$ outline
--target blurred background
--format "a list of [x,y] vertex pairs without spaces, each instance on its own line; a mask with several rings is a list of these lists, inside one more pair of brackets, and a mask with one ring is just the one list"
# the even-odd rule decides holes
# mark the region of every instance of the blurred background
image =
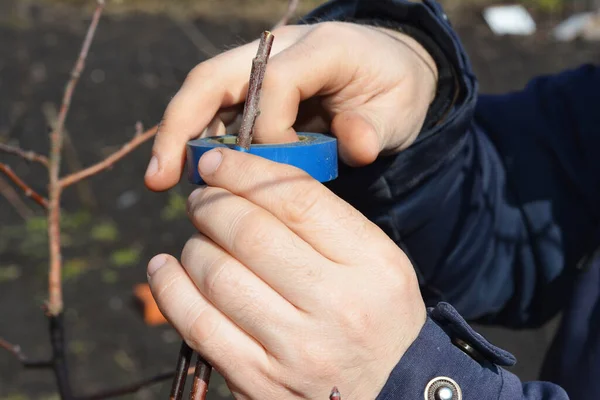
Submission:
[[[154,194],[145,189],[142,179],[152,144],[148,141],[113,168],[65,191],[63,203],[64,277],[65,312],[71,377],[76,393],[89,393],[173,369],[181,339],[168,325],[147,326],[134,293],[134,285],[145,282],[145,263],[158,252],[167,252],[178,256],[192,230],[185,216],[185,200],[192,187],[184,183],[168,193]],[[108,0],[66,125],[70,140],[66,144],[63,171],[70,172],[98,161],[119,148],[134,135],[136,120],[151,128],[158,120],[190,69],[211,54],[253,40],[263,30],[272,26],[282,16],[288,2],[281,0]],[[95,6],[92,0],[1,0],[0,5],[0,141],[48,154],[48,127],[54,123],[63,90]],[[489,14],[489,0],[446,0],[442,3],[467,49],[484,92],[499,93],[521,88],[530,78],[591,62],[600,63],[600,42],[595,41],[600,23],[586,12],[598,10],[598,3],[590,0],[524,0],[521,4],[531,17],[517,27],[524,35],[499,35],[497,30],[522,20],[523,14]],[[45,215],[26,199],[20,213],[0,194],[0,337],[19,344],[31,359],[49,356],[47,321],[40,308],[47,295],[47,244]],[[556,320],[541,329],[516,332],[494,328],[480,328],[486,337],[516,354],[520,362],[512,370],[525,380],[535,379],[546,347],[551,340]],[[0,350],[0,400],[57,399],[54,378],[50,371],[23,370],[15,358]],[[45,193],[47,178],[45,169],[0,152],[0,161],[7,163],[35,189]],[[151,386],[125,399],[166,399],[171,381]],[[221,379],[213,375],[209,399],[228,398],[229,393]],[[298,17],[322,2],[315,0],[301,0]]]

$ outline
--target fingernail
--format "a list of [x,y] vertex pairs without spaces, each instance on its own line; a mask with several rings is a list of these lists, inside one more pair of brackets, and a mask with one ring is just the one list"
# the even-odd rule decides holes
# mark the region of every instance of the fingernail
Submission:
[[204,154],[201,158],[200,157],[198,168],[201,175],[209,175],[215,172],[222,160],[222,152],[218,150],[212,150]]
[[147,271],[147,275],[151,276],[166,263],[167,259],[168,258],[164,255],[160,254],[152,258],[148,264]]
[[148,165],[145,176],[150,177],[154,175],[158,172],[159,166],[158,160],[156,156],[152,156],[152,157]]

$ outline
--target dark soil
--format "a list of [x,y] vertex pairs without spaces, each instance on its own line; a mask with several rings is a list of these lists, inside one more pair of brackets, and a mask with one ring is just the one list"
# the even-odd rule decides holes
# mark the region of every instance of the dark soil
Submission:
[[[190,187],[185,183],[169,194],[152,194],[144,188],[142,179],[151,146],[148,142],[115,167],[89,180],[89,185],[70,189],[65,194],[65,292],[68,351],[72,381],[78,395],[121,384],[173,369],[179,345],[178,335],[168,326],[146,327],[132,298],[132,286],[144,282],[146,261],[159,251],[177,255],[192,232],[183,208]],[[141,14],[113,15],[103,19],[78,88],[67,125],[80,162],[86,166],[102,158],[132,137],[136,120],[147,126],[155,124],[190,69],[204,58],[177,22],[166,16]],[[48,109],[57,105],[89,19],[76,10],[41,6],[16,7],[17,1],[3,1],[0,5],[0,139],[47,154]],[[44,218],[36,217],[24,224],[4,198],[0,198],[0,336],[20,344],[30,358],[47,358],[49,351],[45,318],[40,308],[46,295],[46,251]],[[531,76],[554,72],[590,61],[600,62],[600,47],[596,44],[575,43],[558,45],[546,39],[544,33],[528,38],[496,38],[489,32],[477,10],[463,10],[450,15],[469,51],[484,92],[502,92],[522,87]],[[46,371],[24,371],[14,358],[0,352],[0,399],[57,399],[52,374]],[[483,333],[515,353],[522,362],[513,370],[526,379],[535,378],[541,357],[551,337],[552,329],[516,333],[486,327]],[[207,16],[195,19],[192,23],[220,49],[256,37],[270,22],[236,20],[220,23]],[[38,190],[45,192],[45,170],[0,153],[0,160],[7,162]],[[130,398],[142,399],[167,398],[169,382],[146,389]],[[209,399],[225,398],[229,395],[222,379],[213,379]],[[82,204],[86,191],[93,193],[93,201]],[[69,170],[69,156],[63,169]]]

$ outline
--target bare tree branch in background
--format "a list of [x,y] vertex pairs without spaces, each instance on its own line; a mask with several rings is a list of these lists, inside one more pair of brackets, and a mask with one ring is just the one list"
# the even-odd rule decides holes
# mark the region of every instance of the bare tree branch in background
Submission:
[[292,18],[293,18],[298,7],[300,1],[298,0],[289,0],[287,8],[285,13],[281,19],[278,22],[272,29],[274,30],[282,26],[287,25]]

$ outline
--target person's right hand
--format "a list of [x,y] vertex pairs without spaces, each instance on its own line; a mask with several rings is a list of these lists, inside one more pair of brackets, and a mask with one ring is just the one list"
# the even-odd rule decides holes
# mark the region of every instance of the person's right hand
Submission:
[[[296,131],[331,132],[338,138],[340,158],[349,165],[360,166],[373,162],[381,152],[395,153],[409,146],[418,135],[435,92],[437,81],[437,69],[431,57],[415,40],[401,33],[387,29],[342,22],[325,22],[314,25],[286,26],[274,31],[275,39],[271,58],[267,66],[260,103],[261,113],[256,122],[254,140],[263,144],[296,141]],[[192,138],[236,131],[247,92],[249,73],[258,45],[256,41],[219,55],[198,65],[191,71],[180,90],[168,105],[153,147],[153,154],[145,178],[148,188],[158,191],[170,189],[180,179],[185,159],[185,143]]]

